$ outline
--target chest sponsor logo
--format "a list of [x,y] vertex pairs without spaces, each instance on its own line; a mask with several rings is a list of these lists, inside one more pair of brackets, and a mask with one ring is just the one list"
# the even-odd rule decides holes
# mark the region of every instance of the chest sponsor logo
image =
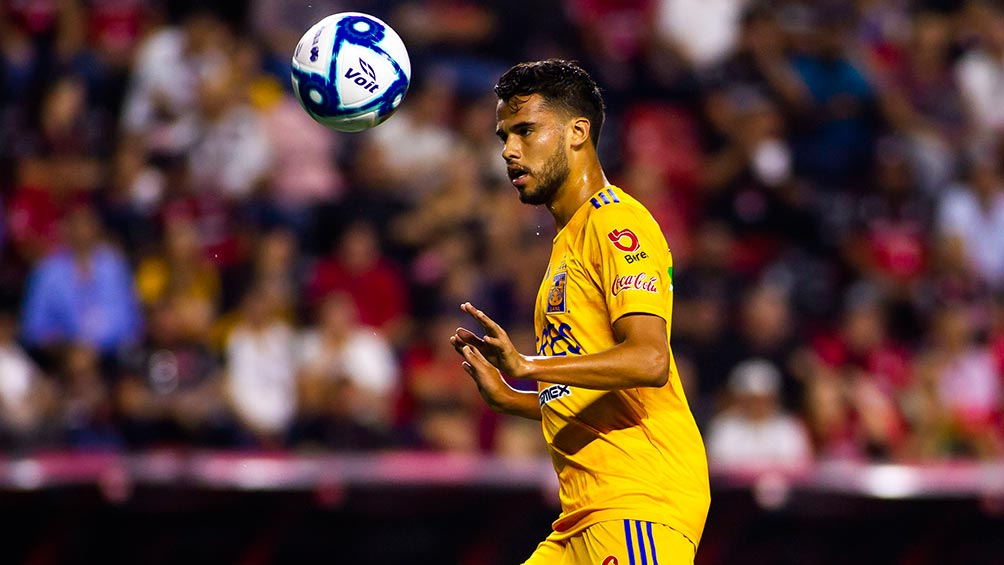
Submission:
[[572,393],[568,385],[553,385],[539,392],[538,397],[540,406],[544,406],[545,404],[563,397],[571,395]]
[[611,286],[611,295],[616,296],[624,291],[635,290],[643,291],[653,293],[658,293],[658,275],[653,275],[649,276],[644,272],[632,275],[616,276]]
[[645,250],[637,253],[624,255],[625,261],[629,264],[649,258]]
[[552,323],[548,323],[537,339],[538,351],[538,355],[547,356],[563,356],[571,354],[576,355],[581,354],[582,349],[574,336],[573,331],[570,325],[566,323],[556,324]]
[[548,292],[548,300],[546,312],[550,314],[566,312],[566,289],[567,273],[563,271],[555,274],[552,280],[552,284]]
[[608,238],[617,250],[627,253],[635,253],[639,251],[640,245],[638,237],[629,229],[618,230],[614,229],[607,234]]

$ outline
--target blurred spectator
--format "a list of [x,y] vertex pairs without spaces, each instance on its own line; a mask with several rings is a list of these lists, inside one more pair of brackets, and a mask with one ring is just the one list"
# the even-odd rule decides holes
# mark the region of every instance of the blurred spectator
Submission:
[[1004,192],[999,161],[988,156],[978,155],[970,161],[966,181],[955,186],[945,193],[939,205],[938,231],[942,239],[942,245],[948,253],[960,253],[974,272],[994,289],[1004,289],[1004,232]]
[[469,453],[491,449],[496,418],[478,399],[477,387],[472,387],[469,377],[458,367],[455,360],[456,354],[448,340],[442,340],[441,336],[450,336],[462,323],[455,315],[445,314],[429,322],[429,330],[404,357],[404,392],[401,409],[405,422],[414,419],[418,440],[425,448],[444,451]]
[[957,63],[956,70],[961,93],[965,101],[972,133],[978,142],[992,141],[994,136],[1004,132],[1004,109],[1000,103],[1000,86],[1004,81],[1004,7],[994,0],[971,0],[967,6],[969,17],[966,21],[975,25],[980,41],[977,47],[967,52]]
[[121,432],[115,421],[115,408],[109,387],[100,367],[99,357],[96,351],[87,345],[73,344],[67,348],[62,360],[60,375],[61,384],[60,391],[61,428],[66,444],[74,448],[100,450],[121,448],[123,444]]
[[70,343],[84,343],[94,347],[103,355],[113,354],[118,348],[136,341],[142,328],[141,319],[129,266],[120,252],[102,241],[101,226],[93,208],[87,202],[77,202],[66,214],[62,221],[66,246],[38,263],[31,274],[26,292],[23,315],[23,335],[29,346],[45,349]]
[[351,296],[359,313],[359,321],[364,325],[379,329],[395,344],[406,336],[409,308],[405,275],[393,262],[384,256],[379,237],[373,224],[365,221],[355,221],[346,227],[332,255],[319,261],[309,276],[307,287],[308,300],[313,304],[317,304],[327,295],[336,291],[344,291]]
[[13,191],[8,201],[6,209],[10,243],[13,254],[12,258],[31,264],[50,253],[59,243],[59,221],[61,209],[72,196],[72,191],[66,191],[54,184],[48,161],[37,155],[27,155],[15,163]]
[[5,307],[0,312],[0,444],[5,449],[20,449],[38,446],[47,446],[58,439],[55,435],[54,418],[58,404],[58,390],[46,375],[42,373],[17,342],[17,316]]
[[230,38],[224,26],[210,5],[193,3],[193,9],[186,14],[181,25],[162,28],[149,35],[140,45],[136,54],[131,82],[127,91],[122,116],[124,133],[131,139],[138,139],[140,144],[151,153],[162,155],[177,155],[189,148],[197,136],[196,110],[201,81],[225,69]]
[[709,463],[720,467],[745,469],[782,468],[798,468],[808,464],[812,457],[812,450],[805,427],[800,421],[783,410],[779,400],[781,381],[780,373],[768,360],[752,359],[735,367],[729,377],[728,388],[732,401],[730,407],[711,420],[707,437]]
[[256,243],[257,252],[253,259],[251,267],[252,271],[248,276],[249,281],[268,289],[275,298],[278,311],[286,320],[293,321],[297,316],[297,304],[304,267],[300,257],[295,233],[286,228],[275,228],[262,233]]
[[220,364],[206,343],[200,341],[186,330],[183,310],[174,302],[165,300],[152,305],[150,311],[148,337],[143,343],[123,353],[116,390],[117,403],[123,434],[130,447],[139,448],[192,445],[201,446],[213,445],[220,446],[231,440],[230,421],[226,414],[221,388],[222,382]]
[[885,313],[878,298],[861,287],[849,294],[839,329],[831,335],[821,335],[814,340],[813,349],[817,362],[807,387],[806,407],[811,427],[816,438],[818,453],[826,457],[850,457],[895,458],[903,456],[908,430],[901,408],[906,393],[913,384],[912,361],[909,351],[889,338]]
[[317,205],[339,200],[345,190],[345,181],[336,159],[343,144],[331,131],[314,122],[292,97],[285,96],[268,108],[263,119],[273,161],[269,171],[272,200],[284,223],[296,228],[301,235],[309,231],[314,209]]
[[656,9],[655,18],[656,28],[665,40],[677,45],[677,49],[684,55],[687,61],[699,69],[706,68],[720,61],[729,54],[734,47],[738,36],[738,28],[744,6],[751,0],[662,0],[655,3]]
[[1004,412],[1004,380],[997,361],[991,349],[979,341],[977,327],[973,320],[972,311],[963,304],[948,303],[936,312],[931,329],[929,349],[917,359],[917,385],[909,413],[917,433],[914,447],[919,457],[926,459],[960,456],[995,457],[1004,454],[1004,432],[1001,427],[1001,419]]
[[204,256],[192,221],[188,217],[169,218],[165,227],[163,250],[160,254],[146,256],[141,260],[136,272],[136,288],[142,302],[149,307],[162,303],[170,303],[180,317],[181,332],[188,337],[206,336],[215,316],[221,293],[219,276],[214,265]]
[[[357,160],[357,173],[365,184],[379,191],[383,201],[378,205],[392,208],[396,206],[409,207],[423,200],[436,186],[448,169],[450,156],[457,144],[456,134],[447,126],[455,101],[454,85],[443,77],[428,77],[421,81],[413,82],[408,93],[408,104],[403,104],[393,119],[368,133]],[[400,143],[405,138],[409,143]]]
[[738,307],[739,311],[733,330],[726,332],[718,345],[717,362],[713,373],[699,375],[704,392],[716,397],[722,391],[726,380],[734,367],[751,358],[761,358],[770,361],[781,373],[780,393],[783,407],[790,410],[799,410],[802,406],[806,365],[806,348],[798,328],[792,326],[795,319],[784,290],[770,283],[763,283],[746,291]]
[[377,331],[359,324],[355,305],[351,296],[337,291],[326,297],[320,306],[317,326],[304,332],[300,339],[299,364],[300,412],[292,436],[292,443],[315,442],[328,447],[364,449],[383,446],[388,442],[393,423],[393,403],[399,387],[398,362],[389,344]]
[[903,140],[890,138],[879,143],[876,151],[874,187],[857,201],[851,236],[844,242],[844,252],[850,264],[861,274],[876,283],[886,285],[889,292],[900,295],[900,288],[914,282],[925,273],[928,243],[927,234],[932,212],[923,192],[918,190],[913,169]]
[[742,283],[730,268],[734,248],[731,234],[722,224],[706,222],[696,228],[693,260],[690,264],[674,270],[674,308],[672,334],[673,350],[683,377],[692,371],[687,390],[689,402],[700,425],[704,424],[710,415],[717,411],[722,400],[724,383],[732,361],[723,359],[718,349],[726,338],[734,297],[742,291]]
[[941,188],[955,171],[957,157],[953,150],[966,141],[967,127],[965,109],[952,63],[954,21],[952,17],[938,11],[921,9],[904,28],[910,30],[909,39],[894,47],[889,45],[879,56],[884,59],[876,65],[882,81],[879,93],[884,111],[893,126],[911,141],[911,158],[919,170],[918,182],[929,194]]
[[247,446],[274,448],[281,446],[296,414],[295,340],[292,329],[278,314],[279,304],[274,295],[266,288],[257,286],[251,288],[243,298],[236,324],[226,340],[226,372],[224,389],[231,408],[249,435],[241,443]]
[[707,93],[711,96],[726,92],[730,89],[740,89],[747,90],[766,98],[787,116],[805,111],[810,103],[810,93],[795,70],[790,60],[785,35],[778,21],[777,9],[761,1],[748,2],[740,19],[738,43],[735,52],[718,64],[701,74]]
[[242,95],[239,75],[227,66],[202,78],[198,85],[196,134],[188,159],[193,187],[196,192],[216,192],[228,199],[245,199],[262,188],[270,167],[271,149],[263,120],[254,108],[248,104]]
[[860,179],[867,169],[872,151],[873,137],[879,123],[874,89],[864,69],[851,58],[849,52],[849,30],[853,26],[854,10],[841,2],[803,3],[801,13],[790,22],[797,50],[792,60],[793,68],[810,95],[810,104],[794,120],[792,141],[795,159],[795,168],[823,189],[832,189]]
[[877,143],[872,188],[856,200],[847,235],[841,243],[841,253],[855,274],[872,284],[881,286],[888,306],[891,332],[899,339],[919,340],[922,336],[919,305],[915,300],[931,267],[931,243],[930,226],[933,220],[933,205],[927,194],[919,188],[916,171],[912,166],[906,141],[898,138],[887,138]]
[[[89,100],[86,84],[81,78],[70,75],[58,78],[49,88],[42,104],[39,120],[40,146],[44,151],[61,156],[84,158],[88,156],[103,156],[109,153],[111,124],[105,122],[104,116],[88,105]],[[96,177],[93,171],[95,163],[84,160],[75,164],[77,170],[83,172],[74,176],[77,183],[81,183],[84,176]],[[92,179],[88,184],[92,185],[96,183]]]
[[794,182],[792,149],[785,140],[783,119],[777,108],[768,99],[752,90],[730,91],[727,102],[731,105],[727,145],[711,158],[710,168],[716,169],[717,173],[705,179],[707,205],[706,214],[712,218],[725,222],[736,237],[738,263],[733,267],[752,275],[759,273],[766,265],[781,254],[787,242],[797,242],[807,247],[814,241],[815,227],[808,211],[808,200],[800,194],[798,185]]

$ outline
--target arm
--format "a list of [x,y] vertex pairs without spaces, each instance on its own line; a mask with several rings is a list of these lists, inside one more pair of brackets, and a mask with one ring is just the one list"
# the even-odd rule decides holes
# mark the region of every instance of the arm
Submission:
[[613,328],[617,345],[609,349],[592,354],[573,356],[549,357],[523,357],[523,372],[513,374],[521,378],[599,390],[610,390],[641,387],[661,387],[667,383],[669,371],[669,355],[665,321],[657,316],[648,314],[624,315],[613,323]]
[[[496,398],[503,407],[516,402],[522,407],[526,401],[494,386],[496,378],[487,378],[501,372],[518,379],[537,380],[599,390],[610,390],[640,387],[661,387],[667,382],[669,369],[668,341],[665,320],[655,315],[624,315],[613,323],[617,345],[604,351],[589,355],[557,357],[527,357],[517,352],[504,329],[468,302],[461,307],[480,324],[487,334],[482,338],[463,328],[458,329],[451,342],[465,360],[464,368],[477,382],[490,406]],[[526,396],[509,388],[513,394]],[[489,385],[486,390],[483,384],[487,379]],[[539,414],[539,405],[534,408]]]

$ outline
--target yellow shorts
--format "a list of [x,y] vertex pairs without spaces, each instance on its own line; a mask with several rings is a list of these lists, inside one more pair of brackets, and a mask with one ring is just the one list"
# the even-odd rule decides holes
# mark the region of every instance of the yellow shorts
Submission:
[[625,519],[601,522],[590,526],[581,532],[567,538],[554,533],[541,543],[524,565],[693,565],[697,549],[689,538],[666,525]]

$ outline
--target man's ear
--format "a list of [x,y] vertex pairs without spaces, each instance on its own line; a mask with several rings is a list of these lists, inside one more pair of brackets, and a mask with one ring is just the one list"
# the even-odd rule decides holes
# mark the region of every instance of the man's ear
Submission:
[[578,149],[585,145],[590,139],[591,123],[587,118],[581,117],[573,119],[570,125],[570,130],[569,143],[574,149]]

